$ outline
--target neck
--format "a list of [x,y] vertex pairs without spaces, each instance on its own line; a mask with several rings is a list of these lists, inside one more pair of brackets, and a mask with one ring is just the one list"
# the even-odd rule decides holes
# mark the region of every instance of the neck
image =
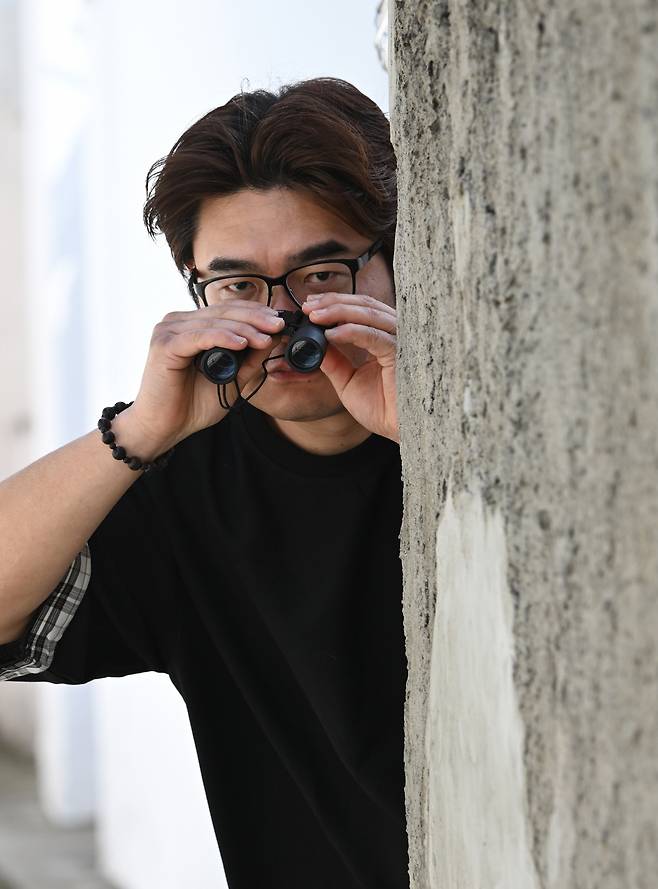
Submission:
[[355,421],[348,411],[342,410],[338,413],[321,419],[300,421],[296,420],[285,420],[269,417],[270,424],[284,437],[300,448],[310,453],[322,456],[336,455],[352,449],[366,440],[371,433]]

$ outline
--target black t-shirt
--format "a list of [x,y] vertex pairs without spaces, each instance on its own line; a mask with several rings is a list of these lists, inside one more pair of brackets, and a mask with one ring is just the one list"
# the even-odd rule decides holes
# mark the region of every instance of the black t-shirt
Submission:
[[[247,404],[240,412],[182,442],[166,470],[145,475],[130,488],[90,538],[91,581],[46,671],[17,680],[75,683],[154,670],[168,674],[186,703],[214,828],[231,889],[402,889],[408,887],[403,764],[403,712],[406,680],[399,547],[402,496],[399,449],[392,441],[373,435],[356,448],[335,456],[312,456],[280,436],[261,412]],[[0,647],[0,663],[18,650],[14,644]]]

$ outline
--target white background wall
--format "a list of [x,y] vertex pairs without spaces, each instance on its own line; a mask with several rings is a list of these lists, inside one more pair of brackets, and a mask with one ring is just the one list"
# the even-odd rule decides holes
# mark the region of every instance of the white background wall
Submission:
[[[374,48],[376,1],[318,3],[211,0],[142,0],[138,3],[123,0],[22,0],[21,9],[22,91],[25,132],[24,174],[26,273],[43,284],[28,287],[29,353],[34,373],[18,380],[30,387],[29,403],[35,421],[31,452],[25,452],[26,463],[92,428],[103,405],[135,397],[153,327],[169,310],[193,307],[164,242],[152,244],[141,223],[146,171],[193,121],[243,88],[274,87],[292,80],[331,74],[351,81],[388,111],[388,82]],[[221,869],[184,704],[165,676],[146,675],[118,680],[103,680],[78,688],[39,687],[38,750],[42,796],[47,813],[62,823],[73,823],[96,813],[103,871],[124,889],[178,889],[185,884],[201,889],[220,886]]]
[[[20,176],[22,140],[21,114],[19,98],[19,80],[16,0],[0,0],[0,267],[3,273],[0,288],[0,405],[0,480],[25,464],[29,440],[30,406],[25,374],[27,341],[27,310],[25,304],[23,263],[22,218],[23,207]],[[17,686],[8,685],[0,693],[0,730],[3,736],[22,749],[29,749],[33,742],[33,717],[35,690],[24,691]]]

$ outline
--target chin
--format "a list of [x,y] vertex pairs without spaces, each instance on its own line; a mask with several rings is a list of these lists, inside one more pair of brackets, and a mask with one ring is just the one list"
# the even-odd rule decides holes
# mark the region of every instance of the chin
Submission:
[[266,392],[264,387],[262,393],[258,393],[251,401],[252,405],[274,419],[285,421],[292,421],[305,422],[319,420],[334,416],[346,412],[331,386],[331,395],[318,393],[310,394],[291,391],[278,393]]

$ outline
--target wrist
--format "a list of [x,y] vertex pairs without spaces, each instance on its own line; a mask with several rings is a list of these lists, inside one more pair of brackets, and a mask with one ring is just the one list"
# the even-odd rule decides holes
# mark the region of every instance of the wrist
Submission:
[[149,464],[169,451],[176,442],[170,442],[160,439],[149,432],[143,425],[131,406],[119,412],[111,420],[111,431],[115,440],[107,446],[121,448],[128,456],[137,458],[141,463]]

